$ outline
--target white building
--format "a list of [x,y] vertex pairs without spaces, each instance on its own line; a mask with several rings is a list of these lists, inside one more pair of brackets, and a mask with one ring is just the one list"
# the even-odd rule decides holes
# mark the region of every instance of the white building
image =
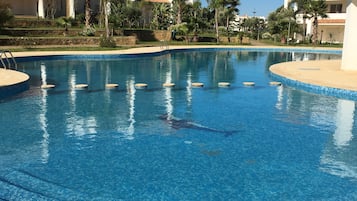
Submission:
[[[48,17],[59,17],[63,16],[75,18],[76,13],[84,13],[85,4],[85,0],[1,0],[5,3],[10,5],[13,13],[18,16],[31,16],[43,18]],[[100,0],[91,0],[91,7],[94,12],[99,11]]]
[[[324,43],[343,43],[344,31],[346,15],[347,0],[325,0],[327,5],[327,18],[322,18],[324,19],[318,18],[318,40],[320,40]],[[311,36],[313,33],[313,19],[306,19],[306,36]],[[303,25],[303,15],[301,14],[297,16],[297,23]],[[288,9],[288,3],[292,0],[284,0],[284,7]]]

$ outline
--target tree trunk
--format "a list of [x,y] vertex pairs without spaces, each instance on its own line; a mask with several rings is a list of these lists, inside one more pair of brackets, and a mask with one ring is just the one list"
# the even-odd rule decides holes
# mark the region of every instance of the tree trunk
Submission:
[[110,1],[104,1],[105,5],[105,26],[106,34],[106,38],[109,38],[110,36],[109,25],[109,21],[108,17],[109,17],[111,11],[110,10]]
[[305,42],[306,38],[306,19],[305,15],[306,17],[306,13],[304,10],[303,17],[303,39]]
[[315,45],[317,45],[318,41],[318,20],[317,16],[314,17],[313,28],[314,26],[313,35],[313,40]]
[[179,3],[178,8],[177,19],[176,23],[179,24],[183,23],[182,22],[182,18],[181,20],[182,17],[181,16],[182,8],[181,10],[181,6]]
[[228,16],[227,15],[226,22],[226,28],[228,40],[229,44],[231,42],[230,39],[229,26],[229,20],[230,20]]
[[215,11],[215,25],[216,35],[216,39],[217,41],[215,42],[219,43],[219,34],[218,19],[218,8],[216,8]]
[[85,3],[85,25],[87,28],[90,27],[91,10],[90,5],[90,0],[86,0]]

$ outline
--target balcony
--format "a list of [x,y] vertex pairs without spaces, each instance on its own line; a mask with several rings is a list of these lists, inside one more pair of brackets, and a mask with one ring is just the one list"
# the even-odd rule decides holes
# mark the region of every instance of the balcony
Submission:
[[327,13],[328,17],[328,19],[344,19],[345,21],[346,17],[346,13]]

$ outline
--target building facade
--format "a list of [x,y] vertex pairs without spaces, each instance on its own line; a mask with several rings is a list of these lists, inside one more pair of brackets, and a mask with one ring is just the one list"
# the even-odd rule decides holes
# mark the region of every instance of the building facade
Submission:
[[328,17],[323,19],[319,19],[318,23],[319,25],[319,29],[320,37],[322,42],[331,43],[343,43],[345,24],[346,18],[346,14],[347,0],[326,0],[326,3],[328,7],[328,9],[327,13]]
[[[347,0],[325,0],[327,5],[327,18],[318,18],[318,39],[323,43],[343,43],[344,31],[346,16]],[[313,19],[306,19],[305,24],[306,22],[306,36],[308,37],[312,36],[313,32]],[[298,14],[296,19],[298,24],[303,24],[303,14]],[[287,8],[291,0],[284,0],[284,7]]]
[[[21,0],[3,0],[4,3],[8,4],[11,8],[14,15],[19,16],[33,17],[46,18],[52,18],[65,16],[75,18],[76,13],[84,13],[85,7],[85,0],[25,0],[27,1]],[[99,10],[101,0],[90,0],[92,12],[98,12]]]

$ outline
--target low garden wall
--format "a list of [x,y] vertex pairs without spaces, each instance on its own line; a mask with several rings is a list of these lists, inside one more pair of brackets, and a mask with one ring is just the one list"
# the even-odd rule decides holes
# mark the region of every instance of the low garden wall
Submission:
[[29,28],[25,28],[23,29],[20,28],[16,29],[4,29],[0,30],[0,34],[2,35],[13,36],[13,37],[20,36],[32,37],[47,36],[79,36],[83,29],[70,29],[67,31],[64,30],[64,28],[41,29]]
[[171,32],[166,30],[124,30],[123,33],[126,36],[135,36],[138,40],[139,41],[157,41],[166,40],[166,41],[170,40],[171,36]]
[[[0,34],[4,36],[3,38],[0,38],[0,45],[73,45],[94,45],[99,44],[99,36],[105,35],[105,32],[102,30],[98,30],[95,32],[95,36],[86,37],[81,35],[82,29],[76,28],[71,28],[66,31],[62,28],[45,29],[27,28],[21,28],[13,29],[9,28],[0,30]],[[168,41],[170,40],[171,36],[170,32],[165,30],[125,30],[118,32],[118,30],[114,30],[114,38],[118,45],[135,45],[137,41],[159,41],[163,40]]]
[[[0,45],[3,46],[27,46],[48,45],[68,46],[75,45],[79,45],[88,46],[99,45],[100,37],[11,37],[7,38],[0,38]],[[121,37],[114,37],[117,46],[132,46],[136,44],[136,38],[132,36],[123,36]]]
[[[230,43],[241,44],[239,43],[246,44],[250,44],[250,38],[248,37],[243,37],[241,42],[239,37],[230,37]],[[228,37],[220,37],[220,42],[228,43],[229,42]]]

